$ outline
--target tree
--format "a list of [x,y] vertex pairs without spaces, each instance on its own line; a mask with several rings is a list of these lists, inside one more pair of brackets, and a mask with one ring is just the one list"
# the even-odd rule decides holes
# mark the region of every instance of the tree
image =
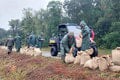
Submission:
[[66,12],[70,18],[73,22],[78,23],[82,20],[85,20],[88,24],[93,25],[95,22],[94,15],[99,13],[95,13],[94,8],[95,10],[95,6],[93,4],[93,0],[65,0],[64,4],[64,8]]
[[23,30],[25,34],[32,32],[32,31],[35,32],[35,30],[33,18],[32,9],[30,8],[26,9],[23,9],[23,14],[24,14],[21,24]]
[[10,22],[9,20],[9,24],[11,27],[12,31],[12,35],[15,36],[15,34],[19,32],[20,28],[20,20],[19,19],[13,20],[12,18]]
[[0,39],[2,39],[6,37],[7,35],[7,31],[1,28],[0,29]]
[[51,37],[54,32],[56,35],[57,31],[57,27],[61,22],[61,20],[62,16],[61,18],[62,14],[62,6],[61,2],[57,1],[53,1],[49,2],[47,6],[48,16],[48,34],[50,35],[47,35]]

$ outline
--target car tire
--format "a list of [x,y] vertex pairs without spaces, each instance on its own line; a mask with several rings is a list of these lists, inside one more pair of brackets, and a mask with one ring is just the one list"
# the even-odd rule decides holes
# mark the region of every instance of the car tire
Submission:
[[52,47],[51,50],[51,56],[57,56],[58,52],[57,53],[57,48],[56,47]]
[[96,45],[92,45],[91,48],[93,48],[93,55],[92,53],[91,57],[95,57],[98,56],[98,49]]

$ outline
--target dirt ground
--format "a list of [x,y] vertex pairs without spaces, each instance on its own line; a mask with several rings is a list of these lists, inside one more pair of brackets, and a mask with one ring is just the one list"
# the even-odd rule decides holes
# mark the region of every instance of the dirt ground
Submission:
[[95,71],[85,68],[79,66],[81,65],[67,64],[63,63],[60,59],[56,59],[45,57],[40,56],[36,57],[25,55],[13,52],[12,54],[8,55],[5,50],[0,49],[0,80],[120,80],[120,73],[118,73],[107,71],[102,72],[98,70],[93,70]]

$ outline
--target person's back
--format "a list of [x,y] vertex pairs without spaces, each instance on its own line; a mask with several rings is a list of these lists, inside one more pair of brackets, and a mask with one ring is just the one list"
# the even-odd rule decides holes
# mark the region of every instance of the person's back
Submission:
[[17,52],[19,52],[21,47],[21,42],[22,44],[21,39],[21,37],[20,36],[16,36],[14,42],[15,40],[15,47],[17,50]]
[[30,38],[30,45],[34,47],[36,43],[36,39],[35,35],[31,34],[33,35],[30,35],[29,40]]
[[10,35],[6,42],[6,46],[8,47],[8,53],[9,55],[12,51],[12,49],[14,45],[14,37],[13,39]]
[[9,46],[14,46],[14,39],[12,38],[8,38],[6,43],[8,47]]

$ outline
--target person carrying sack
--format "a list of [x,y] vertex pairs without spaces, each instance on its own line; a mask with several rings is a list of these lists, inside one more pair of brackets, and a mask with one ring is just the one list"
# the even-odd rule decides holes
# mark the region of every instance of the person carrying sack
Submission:
[[76,43],[74,35],[74,32],[70,32],[66,34],[63,38],[60,43],[60,46],[61,58],[64,62],[65,60],[66,53],[70,53],[70,50],[72,47],[73,49]]

